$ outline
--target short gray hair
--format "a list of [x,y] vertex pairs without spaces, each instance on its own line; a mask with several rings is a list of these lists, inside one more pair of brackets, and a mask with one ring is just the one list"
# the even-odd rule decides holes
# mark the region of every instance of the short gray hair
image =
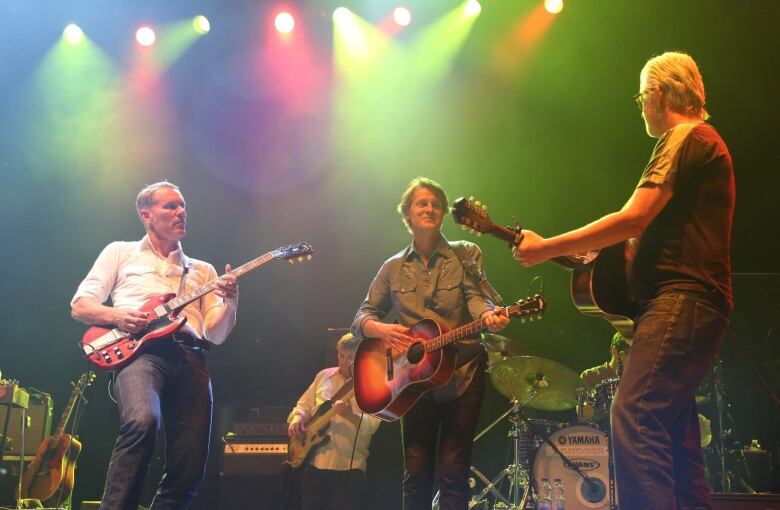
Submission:
[[136,209],[139,216],[140,217],[141,210],[153,206],[155,202],[154,195],[157,190],[163,188],[169,188],[180,192],[179,188],[175,185],[167,181],[161,181],[145,186],[138,194],[136,201]]

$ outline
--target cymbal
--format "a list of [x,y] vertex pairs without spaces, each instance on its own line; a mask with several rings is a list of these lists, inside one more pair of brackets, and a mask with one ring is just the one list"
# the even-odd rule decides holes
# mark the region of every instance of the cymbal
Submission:
[[492,383],[501,394],[510,399],[520,399],[529,393],[532,389],[537,388],[538,393],[525,405],[530,408],[551,411],[559,411],[573,408],[577,402],[577,388],[583,386],[579,376],[571,369],[555,361],[543,358],[531,356],[517,356],[508,358],[493,365],[489,370]]
[[499,335],[491,333],[482,333],[480,336],[480,342],[484,345],[488,355],[488,365],[491,366],[495,363],[499,362],[511,357],[521,355],[530,355],[531,353],[527,347],[518,341]]

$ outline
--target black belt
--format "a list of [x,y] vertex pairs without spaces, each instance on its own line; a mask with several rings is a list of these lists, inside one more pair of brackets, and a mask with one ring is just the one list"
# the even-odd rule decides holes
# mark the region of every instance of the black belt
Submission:
[[210,350],[210,344],[209,342],[196,337],[188,333],[180,332],[176,332],[171,335],[174,342],[177,343],[186,348],[197,352]]

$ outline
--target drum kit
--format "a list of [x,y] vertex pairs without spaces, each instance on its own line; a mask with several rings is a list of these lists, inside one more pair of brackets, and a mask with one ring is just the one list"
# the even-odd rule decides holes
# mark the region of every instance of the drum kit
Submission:
[[[469,509],[500,510],[592,510],[617,508],[610,442],[609,410],[619,379],[607,379],[587,393],[579,376],[571,369],[553,360],[533,356],[519,343],[499,335],[484,333],[481,338],[489,357],[488,372],[492,383],[498,392],[511,402],[511,407],[476,436],[475,442],[505,418],[509,420],[513,454],[512,462],[491,481],[474,467],[471,471],[484,483],[484,489],[472,496]],[[586,418],[580,412],[575,424],[557,423],[527,417],[525,410],[554,411],[570,410],[576,406],[578,410],[588,406],[594,411]]]

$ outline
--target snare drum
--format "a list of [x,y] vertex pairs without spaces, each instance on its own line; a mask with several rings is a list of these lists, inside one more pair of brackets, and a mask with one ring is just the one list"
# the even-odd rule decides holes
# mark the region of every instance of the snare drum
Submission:
[[[559,454],[548,443],[543,443],[538,449],[534,460],[533,471],[539,502],[549,503],[551,508],[557,508],[558,502],[565,501],[565,510],[575,510],[610,509],[610,496],[609,447],[607,434],[593,427],[585,425],[574,425],[557,430],[549,436],[550,440],[566,458],[576,466],[590,479],[589,483],[573,469],[567,466]],[[611,489],[614,495],[614,484]]]
[[594,408],[594,422],[600,423],[603,422],[609,423],[610,410],[612,402],[618,388],[620,378],[609,378],[594,386],[591,392],[591,398]]

